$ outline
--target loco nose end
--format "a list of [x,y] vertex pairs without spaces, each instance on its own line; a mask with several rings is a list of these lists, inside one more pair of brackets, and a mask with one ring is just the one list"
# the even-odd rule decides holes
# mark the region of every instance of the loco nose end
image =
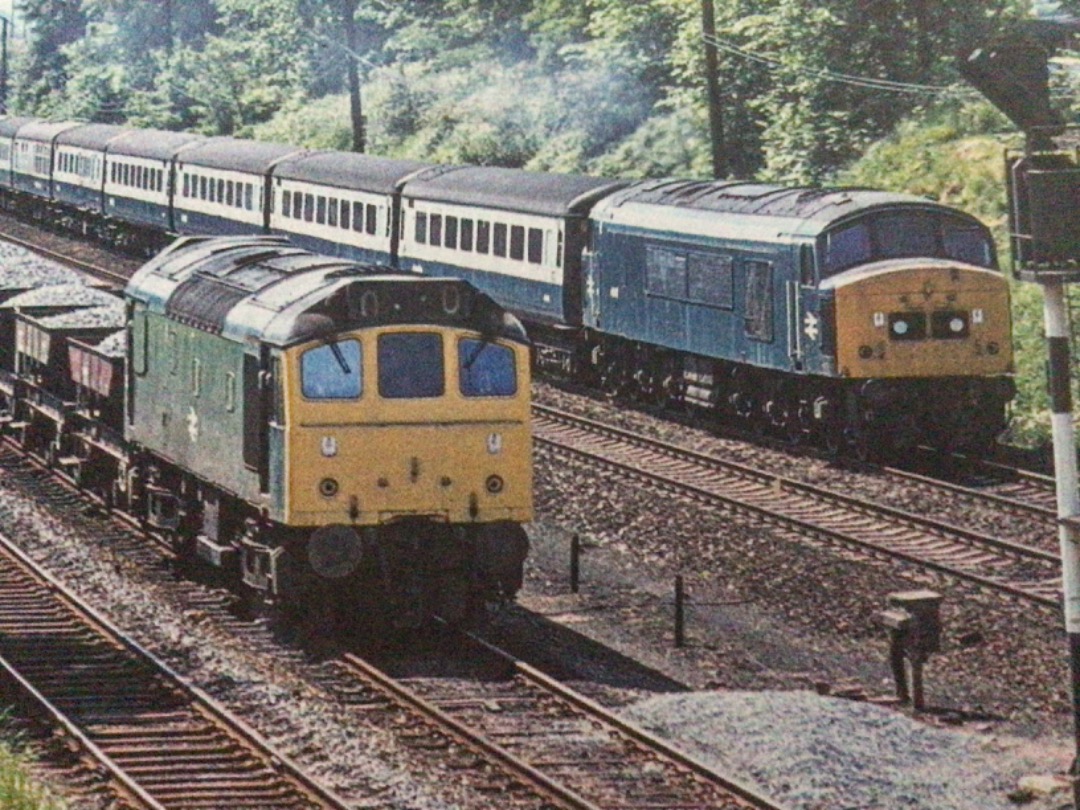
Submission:
[[837,350],[837,367],[842,375],[854,378],[988,376],[1011,373],[1012,368],[1011,310],[1008,283],[1000,273],[971,266],[944,262],[929,265],[914,261],[885,263],[879,268],[842,281],[835,286]]

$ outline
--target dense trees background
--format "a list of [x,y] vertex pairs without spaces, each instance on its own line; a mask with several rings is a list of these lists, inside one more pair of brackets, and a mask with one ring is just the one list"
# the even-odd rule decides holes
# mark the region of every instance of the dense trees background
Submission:
[[[700,0],[187,0],[19,0],[31,37],[18,67],[15,111],[187,129],[413,157],[618,175],[707,174],[709,170]],[[831,175],[910,115],[970,97],[953,69],[953,59],[1030,10],[1026,0],[826,0],[715,0],[723,113],[734,170],[780,181],[818,181]]]
[[[711,175],[701,0],[17,0],[27,37],[16,44],[11,112],[197,131],[443,162],[462,162],[630,177]],[[1001,150],[1013,127],[960,80],[955,59],[1034,11],[1080,13],[1080,0],[713,0],[727,162],[735,175],[789,183],[846,182],[911,191],[954,203],[981,216],[1004,236]],[[1017,432],[1038,441],[1047,437],[1038,288],[1019,285],[1015,319],[1021,389]],[[1080,60],[1055,76],[1057,100],[1076,122]]]

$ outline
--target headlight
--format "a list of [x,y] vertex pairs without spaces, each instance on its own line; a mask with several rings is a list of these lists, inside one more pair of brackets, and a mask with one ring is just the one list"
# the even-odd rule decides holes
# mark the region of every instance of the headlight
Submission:
[[945,311],[932,313],[932,336],[936,339],[962,339],[968,336],[970,329],[968,312]]
[[918,312],[904,312],[902,313],[890,313],[888,320],[889,324],[889,337],[895,341],[914,341],[926,339],[926,317],[924,313]]

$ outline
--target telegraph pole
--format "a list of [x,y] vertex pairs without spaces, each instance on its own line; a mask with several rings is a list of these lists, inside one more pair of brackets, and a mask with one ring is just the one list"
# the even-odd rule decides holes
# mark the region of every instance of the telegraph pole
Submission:
[[8,89],[9,55],[8,51],[9,33],[9,19],[5,16],[0,16],[0,114],[6,115],[8,111]]
[[702,26],[705,49],[705,61],[709,116],[712,165],[714,178],[719,179],[727,176],[728,170],[725,158],[726,149],[718,74],[718,60],[715,42],[715,25],[714,0],[702,0]]

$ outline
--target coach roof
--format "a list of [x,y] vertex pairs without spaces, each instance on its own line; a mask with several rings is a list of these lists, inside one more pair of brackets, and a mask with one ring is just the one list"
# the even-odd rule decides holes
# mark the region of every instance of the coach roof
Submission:
[[338,151],[322,151],[303,153],[285,158],[273,170],[274,177],[292,180],[304,181],[326,186],[352,189],[382,194],[393,193],[404,179],[415,172],[433,165],[418,161],[392,159]]
[[598,199],[626,185],[624,181],[576,175],[544,174],[494,167],[452,167],[441,171],[436,169],[420,173],[405,184],[406,196],[435,201],[553,216],[563,216],[587,213],[589,206]]
[[84,124],[63,132],[56,137],[57,144],[102,151],[109,142],[134,130],[122,126],[106,124]]
[[108,151],[110,155],[145,158],[155,160],[168,160],[180,149],[190,144],[205,141],[206,137],[194,134],[161,130],[135,130],[109,144]]
[[287,156],[302,153],[306,151],[297,147],[273,143],[255,142],[231,138],[210,138],[185,150],[178,158],[178,163],[258,174],[264,174],[274,163]]

